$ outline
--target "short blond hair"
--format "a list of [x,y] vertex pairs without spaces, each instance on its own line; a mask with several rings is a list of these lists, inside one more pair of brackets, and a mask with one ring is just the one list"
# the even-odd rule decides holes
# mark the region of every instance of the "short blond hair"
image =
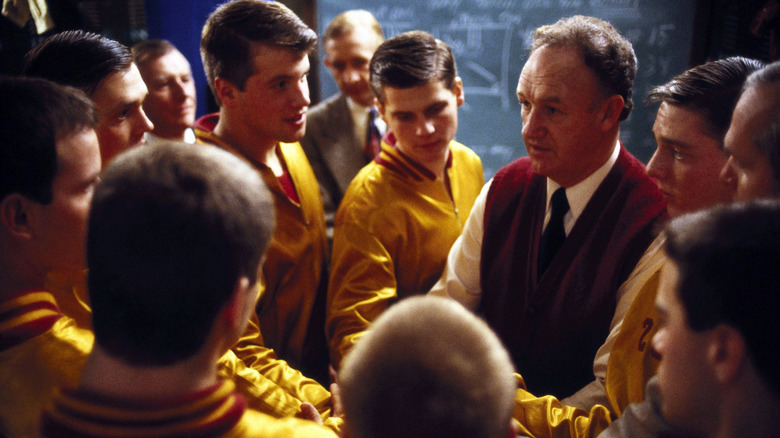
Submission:
[[480,438],[504,437],[509,431],[515,390],[512,364],[508,354],[496,335],[484,322],[453,300],[432,296],[415,296],[400,301],[381,315],[345,358],[339,374],[339,384],[348,429],[355,438],[424,437],[436,436]]
[[383,31],[378,21],[369,11],[360,9],[344,11],[335,17],[327,26],[322,37],[324,43],[331,39],[338,38],[353,31],[358,27],[365,27],[373,30],[377,37],[377,45],[381,44],[384,40]]

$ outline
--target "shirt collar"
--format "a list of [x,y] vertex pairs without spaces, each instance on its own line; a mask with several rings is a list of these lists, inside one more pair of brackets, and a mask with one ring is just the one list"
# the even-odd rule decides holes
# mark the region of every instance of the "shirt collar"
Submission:
[[[620,149],[620,144],[618,140],[615,145],[609,159],[599,168],[585,179],[574,185],[565,189],[567,200],[571,208],[564,219],[564,226],[568,235],[568,233],[587,205],[592,196],[598,188],[614,165],[619,155]],[[553,194],[561,185],[547,177],[547,194],[546,199],[547,213],[549,217],[550,203]]]

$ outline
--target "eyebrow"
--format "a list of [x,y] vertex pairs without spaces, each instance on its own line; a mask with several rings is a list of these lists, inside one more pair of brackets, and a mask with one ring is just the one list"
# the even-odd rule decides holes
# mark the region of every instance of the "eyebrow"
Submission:
[[686,142],[681,141],[676,139],[665,136],[660,136],[660,140],[664,141],[663,142],[671,144],[679,147],[685,149],[691,149],[692,145]]

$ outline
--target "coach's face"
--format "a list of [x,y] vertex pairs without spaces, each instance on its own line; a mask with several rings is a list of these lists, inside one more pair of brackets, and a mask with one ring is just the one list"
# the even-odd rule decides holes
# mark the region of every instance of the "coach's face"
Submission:
[[578,183],[595,171],[607,160],[615,145],[616,137],[614,130],[623,107],[623,99],[617,95],[605,96],[594,73],[585,64],[581,54],[576,49],[569,47],[544,46],[532,52],[522,71],[517,88],[517,95],[521,106],[522,134],[534,171],[550,178],[565,187]]

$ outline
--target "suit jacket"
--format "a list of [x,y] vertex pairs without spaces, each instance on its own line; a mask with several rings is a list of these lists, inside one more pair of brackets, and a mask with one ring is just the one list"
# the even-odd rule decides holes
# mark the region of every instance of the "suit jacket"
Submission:
[[306,134],[300,142],[316,176],[322,195],[329,238],[332,237],[333,222],[336,210],[348,186],[359,170],[370,161],[363,152],[365,139],[358,137],[355,133],[346,95],[337,94],[314,106],[308,111]]

